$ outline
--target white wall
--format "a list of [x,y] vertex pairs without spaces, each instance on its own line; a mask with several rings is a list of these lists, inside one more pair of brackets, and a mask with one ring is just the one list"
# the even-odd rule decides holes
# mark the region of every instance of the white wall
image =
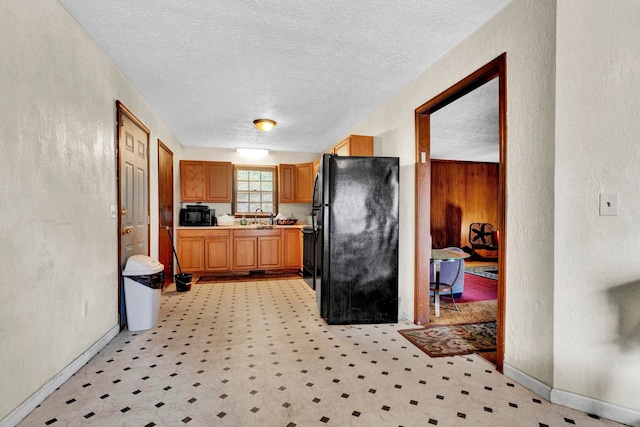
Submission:
[[[554,387],[640,411],[640,240],[638,232],[640,213],[640,179],[637,172],[640,159],[640,12],[638,0],[618,0],[614,2],[591,0],[566,0],[558,2],[557,61],[557,76],[555,232]],[[599,216],[599,193],[618,193],[620,213],[616,216]]]
[[505,328],[506,355],[505,362],[549,385],[553,383],[553,228],[553,179],[554,103],[555,1],[517,0],[419,76],[408,86],[352,129],[352,133],[373,135],[382,140],[382,155],[400,156],[401,174],[400,294],[403,313],[412,320],[414,299],[415,171],[415,109],[501,54],[507,51],[508,121],[508,148],[507,267],[506,274],[507,312]]
[[[180,156],[180,144],[131,85],[55,0],[5,0],[0,3],[0,117],[0,209],[2,216],[0,227],[0,259],[2,307],[0,313],[0,421],[118,324],[117,311],[118,270],[117,221],[110,218],[110,206],[117,203],[115,151],[116,100],[121,100],[151,131],[151,212],[157,211],[157,138]],[[152,256],[157,256],[157,234],[151,233]],[[88,303],[87,317],[82,317],[83,301]],[[152,214],[151,230],[158,229],[157,220]]]

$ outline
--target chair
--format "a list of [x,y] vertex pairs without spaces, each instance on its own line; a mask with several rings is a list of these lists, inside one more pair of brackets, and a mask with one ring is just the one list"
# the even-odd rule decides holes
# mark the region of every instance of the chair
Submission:
[[[465,263],[464,259],[454,261],[444,262],[441,263],[440,272],[440,295],[450,296],[457,311],[460,311],[454,299],[462,296],[464,289],[464,279]],[[430,296],[434,295],[433,289],[435,285],[435,280],[433,268],[430,268]],[[462,249],[455,247],[449,247],[444,249],[464,252]]]
[[477,249],[497,251],[499,247],[499,234],[492,224],[488,223],[471,223],[469,229],[469,241],[472,250],[475,255],[479,255],[476,252]]

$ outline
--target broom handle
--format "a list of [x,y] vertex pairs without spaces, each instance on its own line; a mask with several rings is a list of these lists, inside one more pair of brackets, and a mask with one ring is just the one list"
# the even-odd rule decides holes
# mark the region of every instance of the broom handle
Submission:
[[160,205],[160,210],[164,225],[169,237],[172,249],[174,255],[181,275],[183,274],[182,271],[176,251],[174,246],[172,236],[169,228],[167,224],[164,212],[161,206]]

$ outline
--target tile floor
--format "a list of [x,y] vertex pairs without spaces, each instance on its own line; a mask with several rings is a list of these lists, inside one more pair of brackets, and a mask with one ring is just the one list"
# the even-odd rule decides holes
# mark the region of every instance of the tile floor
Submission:
[[190,292],[177,293],[168,288],[162,296],[159,323],[151,330],[139,332],[123,331],[99,353],[21,422],[18,426],[277,426],[281,427],[316,426],[586,426],[619,425],[575,410],[549,403],[495,371],[492,365],[477,356],[462,356],[432,359],[403,338],[396,330],[414,327],[411,323],[371,325],[329,326],[318,317],[314,293],[302,279],[193,285]]

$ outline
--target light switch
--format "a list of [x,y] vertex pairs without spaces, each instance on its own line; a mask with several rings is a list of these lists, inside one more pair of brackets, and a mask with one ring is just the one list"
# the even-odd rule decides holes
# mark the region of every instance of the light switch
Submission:
[[618,215],[618,193],[600,193],[600,201],[599,212],[600,216],[614,216]]
[[110,218],[115,219],[117,216],[117,206],[112,204],[111,206],[110,204]]

